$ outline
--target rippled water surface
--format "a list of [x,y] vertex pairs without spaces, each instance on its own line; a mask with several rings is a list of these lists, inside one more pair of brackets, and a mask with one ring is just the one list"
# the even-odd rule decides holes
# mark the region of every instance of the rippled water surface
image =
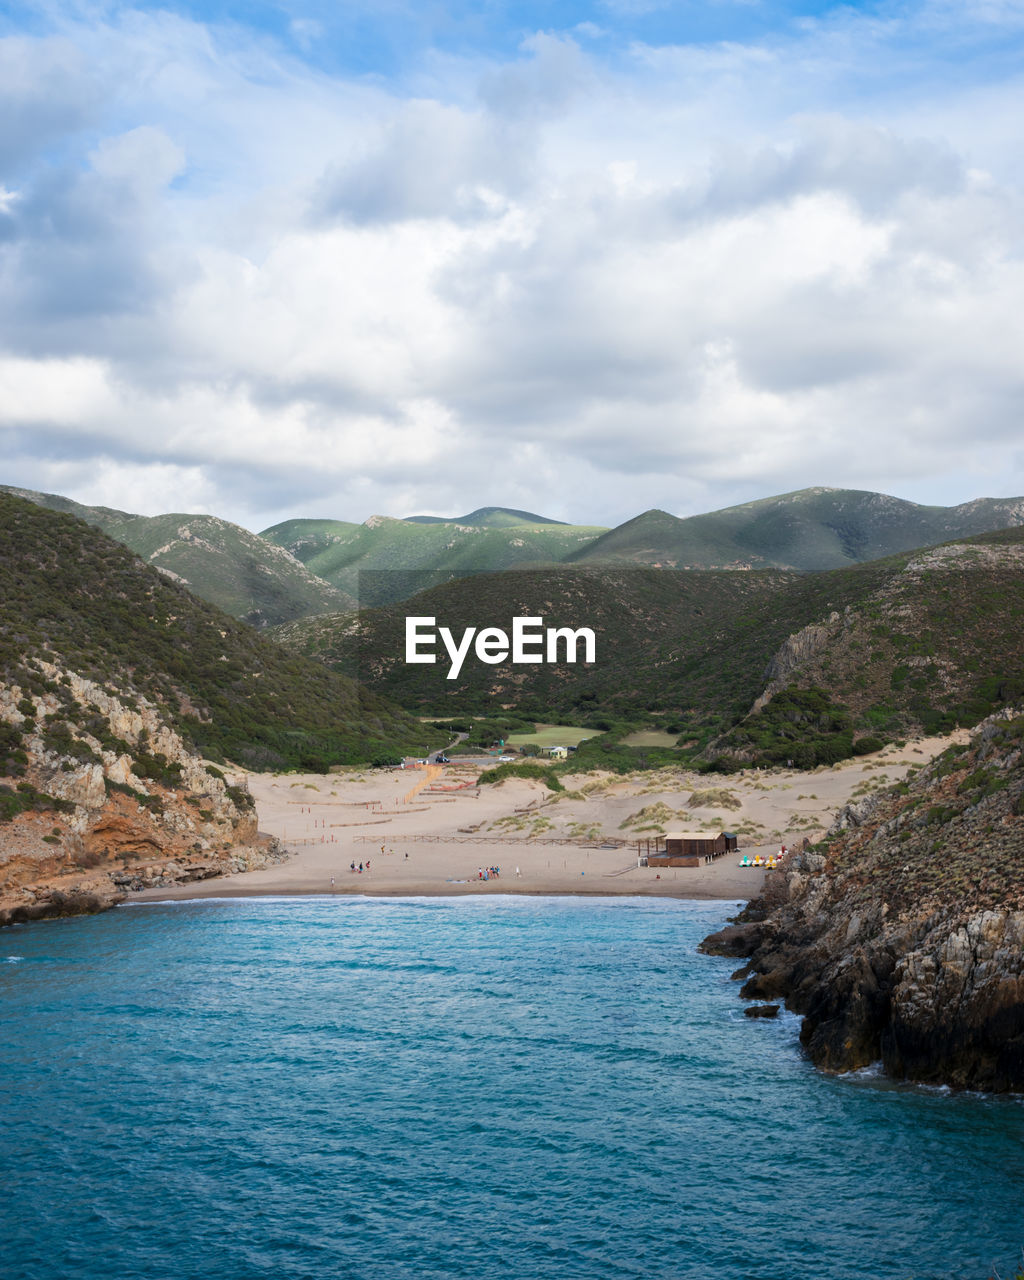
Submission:
[[796,1020],[747,1021],[729,977],[735,962],[697,955],[696,943],[728,914],[724,906],[648,900],[491,898],[436,900],[303,899],[230,901],[125,908],[103,916],[17,927],[0,934],[0,1088],[4,1092],[0,1144],[0,1272],[7,1280],[124,1277],[248,1280],[549,1277],[733,1280],[942,1280],[1010,1272],[1024,1242],[1024,1104],[820,1076],[799,1057]]

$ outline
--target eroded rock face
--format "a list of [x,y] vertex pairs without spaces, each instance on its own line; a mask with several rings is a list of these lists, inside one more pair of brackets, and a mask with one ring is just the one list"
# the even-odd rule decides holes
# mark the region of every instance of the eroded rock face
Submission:
[[765,706],[775,694],[785,688],[792,674],[809,661],[829,647],[841,625],[841,616],[836,612],[831,612],[827,624],[810,624],[787,638],[769,663],[765,672],[766,688],[752,705],[750,714],[754,714]]
[[1016,1089],[1024,1086],[1024,913],[984,911],[968,920],[965,925],[946,935],[943,930],[900,960],[895,969],[889,1023],[881,1039],[882,1058],[892,1073],[986,1089]]
[[[23,765],[5,783],[18,799],[13,784],[32,789],[43,798],[0,825],[0,924],[103,909],[123,900],[126,889],[173,883],[260,867],[286,856],[277,843],[257,836],[255,811],[242,788],[230,789],[222,773],[205,764],[145,699],[134,697],[130,706],[109,690],[52,664],[37,662],[36,666],[63,695],[30,695],[16,686],[0,685],[0,719],[21,730]],[[61,735],[46,732],[59,719]]]
[[983,724],[968,748],[953,748],[912,781],[839,816],[826,851],[798,855],[787,870],[767,876],[764,894],[731,929],[706,941],[705,949],[750,957],[742,997],[760,1000],[785,999],[790,1009],[803,1015],[801,1040],[810,1058],[825,1071],[850,1071],[880,1060],[891,1076],[972,1089],[1024,1092],[1024,770],[1021,766],[1024,717],[1007,712]]

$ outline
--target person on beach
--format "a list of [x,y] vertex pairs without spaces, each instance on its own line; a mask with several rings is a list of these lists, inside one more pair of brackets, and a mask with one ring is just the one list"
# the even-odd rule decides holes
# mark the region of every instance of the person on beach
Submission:
[[358,871],[361,875],[363,872],[363,864],[364,863],[360,862],[358,867]]
[[353,860],[350,865],[350,869],[352,873],[355,873],[356,869],[355,863]]

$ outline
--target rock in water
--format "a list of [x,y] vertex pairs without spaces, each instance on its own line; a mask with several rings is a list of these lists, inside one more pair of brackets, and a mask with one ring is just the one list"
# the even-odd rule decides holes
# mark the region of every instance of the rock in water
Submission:
[[777,1017],[781,1006],[777,1004],[765,1004],[763,1005],[752,1005],[744,1009],[745,1016],[752,1019],[773,1018]]

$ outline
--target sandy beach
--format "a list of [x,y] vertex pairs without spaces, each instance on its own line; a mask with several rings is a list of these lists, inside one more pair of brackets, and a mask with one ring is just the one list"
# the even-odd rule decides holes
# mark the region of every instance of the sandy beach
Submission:
[[[766,855],[821,836],[844,803],[899,780],[941,751],[953,738],[931,738],[810,772],[752,770],[723,778],[670,769],[628,775],[590,774],[564,777],[565,793],[554,793],[534,781],[512,778],[497,786],[475,786],[479,767],[459,764],[382,771],[354,769],[328,775],[245,775],[257,807],[260,831],[279,837],[293,855],[268,869],[134,894],[133,900],[170,900],[228,896],[346,894],[417,896],[490,893],[640,895],[745,900],[758,892],[765,872],[737,865],[742,853]],[[717,827],[738,833],[741,853],[725,855],[700,868],[651,868],[638,866],[638,842],[666,830],[704,830]]]

